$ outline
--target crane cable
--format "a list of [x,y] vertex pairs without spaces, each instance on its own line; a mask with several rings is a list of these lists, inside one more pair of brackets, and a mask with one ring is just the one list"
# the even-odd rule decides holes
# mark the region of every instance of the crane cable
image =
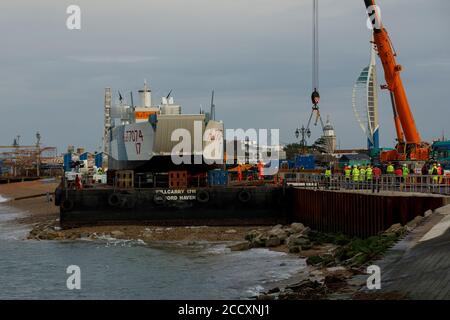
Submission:
[[319,106],[320,99],[319,88],[319,9],[318,0],[313,0],[313,17],[312,52],[312,87],[313,91],[311,95],[311,100],[313,105],[311,114],[307,126],[307,130],[309,130],[311,120],[314,113],[316,112],[316,117],[314,125],[317,125],[318,121],[320,120],[323,130],[324,126],[322,119],[320,115]]
[[312,49],[313,49],[312,56],[313,61],[312,62],[312,82],[313,80],[312,87],[313,91],[318,91],[319,85],[319,52],[318,37],[319,33],[318,16],[318,0],[313,0],[313,29],[312,42],[313,40]]

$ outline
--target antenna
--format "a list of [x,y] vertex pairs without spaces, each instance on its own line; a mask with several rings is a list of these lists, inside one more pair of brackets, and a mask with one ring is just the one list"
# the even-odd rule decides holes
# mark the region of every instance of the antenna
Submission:
[[131,91],[130,90],[131,107],[134,107],[133,96],[133,92]]
[[168,98],[170,97],[173,90],[172,88],[167,95],[166,98],[166,99],[170,99]]
[[211,100],[210,115],[212,120],[215,120],[215,112],[214,95],[214,90],[212,90]]

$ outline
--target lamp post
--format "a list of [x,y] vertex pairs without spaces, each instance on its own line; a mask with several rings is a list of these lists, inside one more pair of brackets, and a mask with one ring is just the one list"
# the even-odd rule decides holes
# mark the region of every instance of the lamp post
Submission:
[[311,131],[307,128],[306,128],[302,125],[303,126],[299,129],[298,127],[297,130],[296,128],[295,135],[298,140],[301,134],[300,146],[304,149],[307,145],[306,137],[309,138],[310,138],[311,134]]
[[40,177],[40,144],[41,136],[39,132],[37,132],[36,135],[36,141],[37,139],[36,146],[37,151],[36,164],[36,169],[37,177]]

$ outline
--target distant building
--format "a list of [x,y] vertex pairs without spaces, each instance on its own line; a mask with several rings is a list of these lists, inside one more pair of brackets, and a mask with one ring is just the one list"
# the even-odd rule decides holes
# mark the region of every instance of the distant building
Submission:
[[353,91],[353,108],[356,118],[367,138],[368,149],[379,149],[379,130],[378,107],[378,100],[377,79],[375,54],[375,50],[372,46],[370,64],[363,69],[354,86]]
[[323,129],[323,137],[325,144],[327,153],[330,154],[334,153],[337,147],[336,138],[335,132],[333,127],[331,124],[329,117],[328,117],[325,125]]

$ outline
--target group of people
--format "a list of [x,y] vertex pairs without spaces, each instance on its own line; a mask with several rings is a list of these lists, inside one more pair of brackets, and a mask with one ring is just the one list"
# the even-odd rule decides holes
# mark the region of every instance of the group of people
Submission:
[[442,183],[444,174],[444,168],[440,165],[442,164],[434,162],[432,163],[426,163],[422,168],[422,175],[428,175],[432,176],[433,183]]
[[380,168],[375,166],[367,165],[369,166],[359,166],[355,165],[352,167],[348,165],[344,167],[344,172],[346,180],[351,180],[355,182],[360,182],[371,181],[374,179],[379,179],[382,173]]
[[[380,166],[366,165],[352,165],[354,166],[346,165],[344,168],[345,186],[347,189],[352,188],[364,188],[372,189],[373,192],[380,191],[380,180],[383,173],[390,175],[394,175],[398,178],[397,181],[399,183],[403,182],[410,175],[410,171],[407,165],[399,166],[396,169],[393,164],[389,163],[384,171]],[[332,168],[328,167],[324,173],[326,181],[331,185]]]
[[[401,187],[410,175],[411,171],[407,164],[399,165],[401,164],[395,165],[393,163],[389,163],[384,166],[364,165],[346,165],[344,168],[345,188],[358,188],[356,189],[365,188],[372,188],[373,191],[380,189],[380,181],[383,174],[394,177],[396,178],[391,180]],[[422,175],[428,175],[432,176],[432,182],[437,184],[443,182],[444,170],[440,163],[427,163],[422,169]],[[333,168],[331,166],[326,168],[324,174],[327,185],[331,185],[333,172]]]

